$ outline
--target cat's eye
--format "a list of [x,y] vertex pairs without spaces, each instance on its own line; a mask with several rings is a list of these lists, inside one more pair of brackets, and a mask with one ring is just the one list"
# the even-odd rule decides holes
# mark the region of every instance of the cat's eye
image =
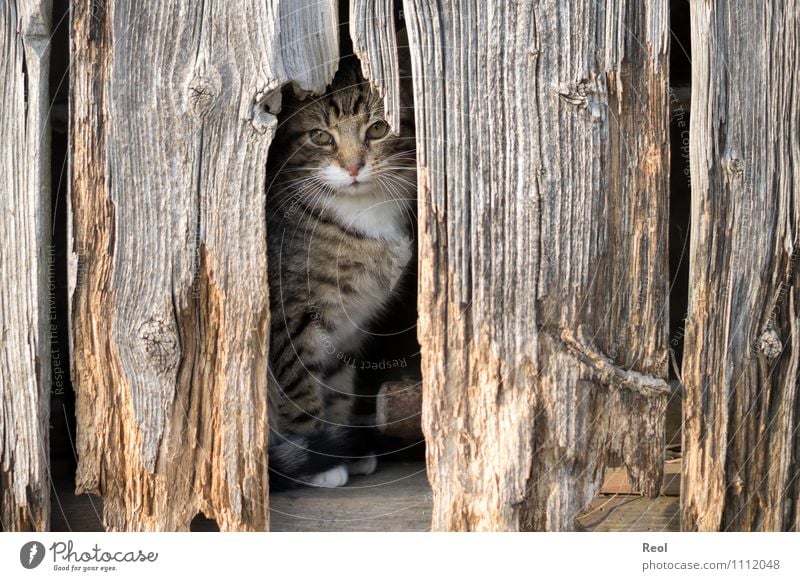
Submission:
[[318,129],[314,129],[310,131],[310,138],[313,143],[319,146],[327,146],[333,144],[334,139],[330,134],[324,131]]
[[389,129],[389,125],[385,121],[379,120],[374,123],[367,129],[366,133],[366,137],[371,140],[379,139],[383,137],[387,134]]

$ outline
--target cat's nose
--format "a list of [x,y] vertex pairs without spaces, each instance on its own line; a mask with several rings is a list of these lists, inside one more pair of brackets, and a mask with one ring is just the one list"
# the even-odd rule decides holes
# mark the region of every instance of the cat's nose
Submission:
[[351,177],[356,177],[363,166],[364,166],[363,162],[360,162],[356,164],[351,164],[344,167],[344,168],[348,173]]

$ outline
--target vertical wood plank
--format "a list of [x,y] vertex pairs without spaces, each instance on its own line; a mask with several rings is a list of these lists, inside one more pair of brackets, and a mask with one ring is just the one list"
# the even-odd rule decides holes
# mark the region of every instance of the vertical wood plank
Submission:
[[[280,103],[279,89],[288,79],[282,60],[282,41],[301,51],[308,28],[279,30],[282,11],[278,1],[260,2],[254,0],[146,3],[122,0],[113,3],[77,2],[72,11],[72,125],[71,133],[74,248],[78,274],[72,299],[79,456],[77,490],[103,494],[105,524],[111,530],[186,530],[197,511],[217,520],[221,530],[265,530],[268,526],[266,376],[268,313],[265,234],[265,165]],[[333,59],[334,23],[327,17],[312,37],[328,36],[302,69],[318,71],[300,88],[313,89],[326,84],[333,68],[319,68]]]
[[420,241],[420,340],[422,347],[424,390],[423,426],[427,440],[429,476],[434,493],[433,530],[568,530],[599,488],[607,460],[613,452],[623,459],[632,481],[643,493],[657,495],[663,464],[666,356],[668,110],[667,105],[668,20],[666,0],[595,2],[406,0],[404,4],[412,54],[418,138]]
[[280,27],[281,53],[286,74],[299,92],[322,93],[335,74],[338,66],[339,47],[338,22],[338,0],[285,0],[280,3]]
[[350,33],[355,54],[360,58],[365,77],[371,81],[384,99],[384,109],[387,121],[394,131],[399,131],[400,115],[400,67],[398,62],[397,37],[395,25],[393,0],[350,0]]
[[798,304],[800,243],[800,139],[796,130],[800,125],[800,4],[797,0],[732,3],[698,0],[691,2],[693,67],[691,156],[692,212],[690,295],[683,374],[686,389],[682,499],[682,529],[756,531],[800,530],[800,431],[798,377],[800,313]]
[[50,208],[50,157],[48,73],[51,6],[49,0],[0,0],[0,174],[0,349],[0,528],[7,531],[48,529],[50,508],[48,471],[50,371],[49,348],[49,314],[54,312],[53,295],[47,287],[54,282],[47,265],[52,263]]

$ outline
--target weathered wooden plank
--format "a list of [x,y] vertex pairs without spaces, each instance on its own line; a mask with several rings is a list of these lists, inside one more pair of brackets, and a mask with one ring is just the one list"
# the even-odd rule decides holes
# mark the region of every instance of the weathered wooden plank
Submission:
[[423,420],[434,499],[433,530],[571,529],[577,514],[599,489],[606,460],[612,452],[621,456],[638,491],[657,495],[662,475],[667,364],[665,317],[667,281],[667,81],[668,26],[667,1],[560,2],[404,1],[411,48],[418,136],[420,235],[420,326],[424,387]]
[[292,80],[296,89],[300,92],[322,93],[335,74],[338,66],[339,44],[338,21],[338,0],[285,0],[279,3],[280,13],[280,41],[282,58],[287,77]]
[[798,363],[800,359],[797,261],[800,254],[800,139],[796,130],[800,125],[800,4],[797,0],[732,3],[701,0],[691,2],[693,67],[691,152],[692,212],[690,298],[683,366],[685,405],[682,524],[685,530],[800,530],[800,417],[800,395],[797,389]]
[[[73,230],[78,275],[72,300],[79,464],[76,489],[103,494],[105,526],[111,530],[186,530],[198,510],[215,519],[223,530],[264,530],[268,527],[266,450],[268,437],[266,406],[266,366],[268,318],[265,234],[265,171],[267,152],[275,127],[281,87],[288,79],[283,63],[282,40],[293,43],[307,34],[335,37],[330,18],[318,20],[322,30],[292,29],[299,19],[280,20],[280,2],[207,0],[201,3],[144,3],[122,0],[113,3],[77,2],[72,11],[71,123]],[[291,66],[316,73],[299,82],[306,88],[324,86],[333,70],[327,40],[303,65],[296,54]]]
[[49,0],[0,0],[0,171],[0,326],[2,338],[0,342],[0,527],[4,530],[47,530],[49,522],[48,436],[50,387],[49,332],[50,315],[54,316],[54,304],[50,212],[50,157],[48,72],[51,7]]
[[361,60],[364,74],[378,90],[384,99],[385,118],[394,131],[399,131],[400,113],[400,87],[401,75],[398,54],[398,41],[394,16],[394,0],[350,0],[350,34],[353,41],[353,49]]

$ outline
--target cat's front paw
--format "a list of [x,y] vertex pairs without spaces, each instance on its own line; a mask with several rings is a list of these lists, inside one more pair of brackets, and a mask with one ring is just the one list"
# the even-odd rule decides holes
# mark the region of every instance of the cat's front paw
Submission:
[[348,470],[345,465],[340,465],[333,468],[315,475],[311,477],[307,483],[310,486],[326,488],[334,488],[344,486],[348,480]]
[[368,475],[374,473],[377,467],[377,459],[375,455],[371,455],[348,462],[347,469],[350,475]]

